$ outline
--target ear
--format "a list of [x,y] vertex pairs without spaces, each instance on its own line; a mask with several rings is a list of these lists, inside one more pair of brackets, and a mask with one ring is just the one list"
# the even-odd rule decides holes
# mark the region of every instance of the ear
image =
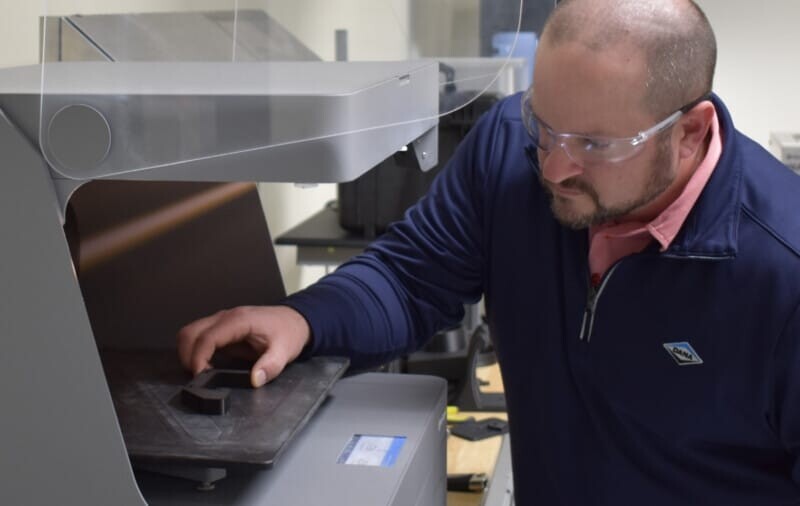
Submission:
[[682,158],[689,158],[694,157],[703,146],[707,136],[711,129],[712,120],[715,110],[713,104],[709,101],[704,101],[699,104],[683,115],[679,122],[676,132],[679,137],[679,156]]

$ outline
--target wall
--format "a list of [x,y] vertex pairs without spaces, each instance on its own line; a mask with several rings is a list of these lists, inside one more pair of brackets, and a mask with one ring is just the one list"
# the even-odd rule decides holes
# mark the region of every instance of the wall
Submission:
[[140,12],[162,12],[193,9],[212,9],[220,4],[233,5],[233,0],[222,2],[218,0],[138,0],[134,2],[130,0],[50,0],[23,2],[12,0],[0,0],[0,7],[2,14],[0,18],[0,67],[6,66],[33,64],[39,62],[39,19],[47,6],[47,14],[51,16],[74,14],[122,13],[131,11],[131,6],[135,4]]
[[398,60],[407,59],[409,44],[408,36],[409,28],[409,0],[349,0],[343,1],[321,0],[265,0],[247,1],[243,0],[239,2],[240,9],[247,6],[264,10],[276,19],[308,47],[323,59],[329,61],[335,59],[334,34],[337,29],[344,29],[348,31],[349,60],[368,60]]
[[411,53],[415,57],[437,57],[441,56],[460,57],[471,57],[480,55],[479,12],[481,0],[439,0],[435,2],[423,0],[410,0],[411,38],[415,43]]
[[704,9],[717,34],[719,53],[715,89],[730,107],[735,125],[742,131],[763,145],[767,145],[770,132],[783,130],[800,131],[800,71],[795,52],[800,45],[800,1],[768,0],[761,2],[734,0],[699,0],[698,4]]

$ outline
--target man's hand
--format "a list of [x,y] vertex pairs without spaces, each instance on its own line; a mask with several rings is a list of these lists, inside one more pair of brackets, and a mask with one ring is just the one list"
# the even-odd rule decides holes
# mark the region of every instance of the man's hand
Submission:
[[183,365],[195,375],[210,367],[210,362],[216,350],[237,343],[246,343],[256,352],[258,358],[251,371],[251,382],[254,387],[258,387],[278,376],[287,364],[296,358],[310,339],[310,329],[304,317],[294,310],[285,306],[268,306],[262,307],[244,306],[228,310],[224,310],[193,322],[181,329],[177,336],[179,357]]

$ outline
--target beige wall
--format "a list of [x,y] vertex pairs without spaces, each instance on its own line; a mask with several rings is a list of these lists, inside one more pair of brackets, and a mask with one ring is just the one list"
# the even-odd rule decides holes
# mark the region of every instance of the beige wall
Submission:
[[2,13],[0,13],[0,66],[11,66],[31,64],[38,62],[38,17],[40,10],[40,2],[18,2],[14,0],[2,0]]
[[698,0],[699,4],[706,12],[714,28],[718,40],[719,52],[715,89],[731,109],[735,125],[742,131],[766,147],[770,132],[779,130],[800,131],[800,67],[795,53],[800,46],[800,1],[766,0],[762,2],[738,0]]
[[439,56],[462,57],[473,57],[479,55],[481,46],[479,28],[480,0],[440,0],[433,2],[426,0],[410,0],[411,36],[415,43],[411,54],[416,57],[434,57]]
[[266,0],[248,1],[242,0],[238,5],[263,9],[278,20],[307,46],[325,60],[333,60],[335,56],[334,45],[334,32],[338,29],[348,30],[349,60],[392,60],[407,59],[409,50],[408,39],[409,22],[408,8],[408,0],[350,0],[344,1],[322,0]]
[[234,3],[230,1],[222,2],[218,0],[138,0],[134,2],[130,0],[56,0],[34,1],[0,0],[0,7],[3,11],[0,15],[0,67],[33,64],[39,62],[39,19],[44,13],[44,5],[47,5],[47,15],[115,13],[129,12],[133,4],[142,12],[161,12],[190,9],[211,9],[221,4]]

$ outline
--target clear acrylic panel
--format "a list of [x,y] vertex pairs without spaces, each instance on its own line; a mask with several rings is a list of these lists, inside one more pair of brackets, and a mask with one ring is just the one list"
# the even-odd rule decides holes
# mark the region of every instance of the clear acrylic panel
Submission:
[[529,78],[532,54],[518,58],[520,47],[531,52],[535,46],[518,31],[525,0],[491,0],[492,8],[513,12],[518,22],[492,38],[499,55],[483,58],[486,34],[481,33],[479,0],[121,0],[102,2],[83,0],[43,0],[40,147],[55,171],[67,178],[81,179],[127,174],[191,161],[280,147],[295,146],[354,133],[419,124],[429,129],[441,115],[455,112],[488,91],[506,94],[522,89]]

